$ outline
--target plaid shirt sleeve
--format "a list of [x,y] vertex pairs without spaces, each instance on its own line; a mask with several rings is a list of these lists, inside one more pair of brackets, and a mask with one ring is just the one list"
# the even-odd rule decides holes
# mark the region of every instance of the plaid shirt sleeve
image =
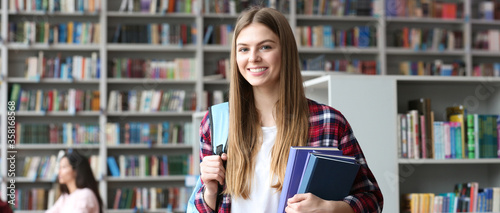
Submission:
[[368,166],[363,153],[357,141],[349,124],[345,118],[340,112],[329,106],[319,104],[313,101],[309,101],[310,120],[309,135],[309,146],[338,146],[346,156],[355,156],[361,166],[355,179],[350,194],[342,200],[349,204],[356,213],[381,212],[383,205],[383,197],[378,184]]
[[[209,116],[208,111],[201,122],[200,131],[200,149],[201,147],[200,156],[200,163],[204,157],[207,156],[213,155],[212,145],[211,141],[210,122]],[[195,201],[195,205],[197,209],[200,213],[211,213],[216,212],[210,208],[205,202],[203,198],[203,191],[205,187],[202,180],[202,186],[198,192],[197,192]],[[224,193],[220,206],[219,212],[226,213],[230,212],[230,196],[225,194]]]

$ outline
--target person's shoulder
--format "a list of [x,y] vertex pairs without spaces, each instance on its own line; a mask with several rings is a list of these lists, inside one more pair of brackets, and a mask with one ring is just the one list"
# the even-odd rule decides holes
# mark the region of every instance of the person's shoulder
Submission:
[[76,195],[80,197],[93,196],[95,196],[92,190],[88,188],[79,188],[75,190],[72,194],[74,193]]
[[309,117],[314,119],[315,116],[318,116],[325,117],[337,120],[343,123],[345,123],[346,120],[343,114],[338,110],[333,107],[329,106],[325,104],[319,103],[313,100],[309,99],[308,98],[309,113]]

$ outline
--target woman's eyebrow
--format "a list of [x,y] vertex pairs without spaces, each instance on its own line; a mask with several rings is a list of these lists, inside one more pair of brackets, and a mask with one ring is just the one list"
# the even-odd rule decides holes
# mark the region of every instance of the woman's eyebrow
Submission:
[[[277,43],[275,41],[270,39],[265,39],[267,40],[264,40],[258,43],[257,45],[259,45],[266,42]],[[237,43],[237,46],[249,46],[247,44],[243,43]]]

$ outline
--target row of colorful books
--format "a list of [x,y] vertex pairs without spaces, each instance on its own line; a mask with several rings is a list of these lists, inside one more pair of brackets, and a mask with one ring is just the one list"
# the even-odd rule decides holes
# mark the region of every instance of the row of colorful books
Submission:
[[210,91],[204,91],[201,98],[202,99],[201,102],[200,109],[203,110],[208,110],[208,106],[210,106],[228,101],[229,93],[229,91],[227,90],[214,90]]
[[32,188],[22,189],[17,188],[15,192],[15,205],[11,206],[14,210],[45,210],[50,207],[59,196],[56,199],[54,189],[48,190],[44,188]]
[[336,29],[332,26],[326,25],[317,25],[315,26],[297,26],[295,30],[296,32],[296,40],[299,47],[323,47],[327,48],[346,47],[358,47],[362,48],[367,47],[376,47],[376,30],[374,27],[366,26],[355,26],[351,28],[347,29]]
[[153,146],[153,145],[170,144],[192,144],[192,123],[188,122],[182,123],[176,123],[166,121],[159,123],[135,122],[128,122],[124,124],[116,123],[106,123],[106,140],[108,145],[131,144],[147,144]]
[[354,74],[368,74],[373,75],[378,74],[377,61],[373,60],[347,59],[327,59],[324,55],[320,55],[314,58],[302,60],[302,65],[301,69],[308,71],[336,71],[349,73]]
[[99,98],[100,94],[99,91],[83,90],[78,89],[58,90],[57,89],[45,90],[40,89],[36,90],[31,89],[29,90],[21,88],[20,84],[13,84],[11,89],[10,100],[16,102],[16,110],[21,111],[50,112],[57,112],[66,111],[69,113],[75,113],[81,111],[99,111]]
[[99,144],[99,133],[100,129],[98,123],[51,123],[47,124],[27,123],[16,122],[16,144],[64,144],[68,145],[79,144]]
[[195,59],[191,58],[177,58],[172,61],[130,58],[113,58],[109,64],[110,68],[108,74],[108,78],[137,78],[160,79],[165,79],[186,80],[195,79],[196,74],[195,65]]
[[205,27],[203,40],[203,44],[211,44],[226,45],[230,45],[232,40],[232,37],[234,29],[234,25],[227,24],[223,24],[221,25],[208,25]]
[[428,50],[437,50],[442,51],[449,50],[462,49],[464,45],[463,38],[463,31],[453,31],[440,28],[423,29],[419,28],[412,28],[404,27],[400,30],[396,30],[394,33],[394,47],[399,47],[411,49],[418,51],[419,50],[425,51]]
[[500,62],[496,62],[498,63],[483,63],[476,65],[473,67],[472,76],[491,76],[500,77]]
[[196,109],[196,93],[183,90],[135,90],[123,91],[113,90],[109,92],[108,101],[108,112],[120,112],[124,111],[135,112],[149,112],[170,111],[174,111],[178,112],[194,110]]
[[110,176],[117,177],[138,177],[155,176],[182,175],[192,174],[192,154],[177,154],[175,155],[160,155],[156,156],[154,155],[150,156],[142,155],[129,155],[109,156],[107,159],[107,164],[110,172]]
[[490,30],[475,32],[473,36],[473,48],[476,49],[492,51],[500,51],[500,30],[496,29],[488,29]]
[[114,35],[113,33],[110,42],[115,43],[136,43],[151,44],[174,45],[196,44],[196,26],[193,24],[182,24],[160,23],[153,23],[149,24],[141,24],[137,25],[131,24],[118,24],[115,28]]
[[158,13],[162,14],[169,13],[191,13],[195,14],[199,10],[196,4],[197,4],[196,0],[181,0],[183,1],[175,0],[122,0],[122,1],[118,10],[121,12],[138,12],[154,14]]
[[431,18],[454,19],[459,19],[464,17],[464,2],[445,2],[429,0],[386,0],[385,5],[386,17],[426,17]]
[[231,70],[230,69],[230,59],[228,58],[223,58],[218,60],[214,63],[212,74],[213,73],[215,74],[211,75],[204,75],[203,80],[207,80],[207,81],[211,80],[228,79],[229,79]]
[[467,159],[490,158],[500,158],[500,116],[496,115],[472,114],[467,114],[466,109],[462,106],[448,107],[446,110],[446,121],[435,121],[433,112],[431,106],[431,100],[426,98],[409,101],[407,113],[398,114],[398,140],[399,154],[400,158],[418,159],[422,158],[439,159]]
[[373,14],[374,3],[370,0],[315,0],[311,1],[301,0],[297,0],[297,13],[307,15],[320,15],[343,16],[372,16]]
[[108,203],[112,204],[109,209],[127,209],[141,212],[148,211],[180,212],[186,212],[186,204],[192,189],[185,187],[168,187],[170,188],[152,187],[148,188],[144,187],[135,187],[133,188],[118,188],[110,193],[110,198],[115,198]]
[[19,21],[17,22],[9,22],[8,42],[12,42],[30,44],[40,43],[47,44],[96,44],[100,43],[99,37],[100,37],[100,23],[82,22],[76,22],[72,21],[65,23],[51,23],[43,21],[42,22],[28,21]]
[[206,14],[210,14],[214,13],[219,14],[233,14],[241,13],[243,10],[252,6],[257,6],[274,8],[283,13],[288,14],[290,10],[290,0],[202,0],[203,6],[203,12]]
[[39,51],[38,56],[34,56],[26,58],[26,72],[25,78],[30,79],[39,80],[42,78],[69,79],[75,79],[79,80],[88,79],[96,79],[100,78],[100,59],[98,57],[96,52],[92,52],[90,57],[79,55],[77,55],[62,57],[60,53],[53,57],[47,58],[43,51]]
[[19,11],[26,12],[44,11],[45,12],[62,12],[66,13],[81,12],[86,12],[93,13],[101,10],[101,0],[39,0],[9,0],[9,10],[13,12]]
[[401,202],[401,212],[408,213],[416,213],[427,212],[431,213],[438,212],[447,212],[451,213],[462,212],[500,212],[500,187],[479,188],[479,184],[476,182],[467,182],[469,183],[456,184],[453,192],[441,193],[436,194],[432,193],[411,193],[402,195]]
[[479,13],[477,17],[478,18],[486,20],[500,20],[500,2],[496,1],[482,1],[480,2],[479,3]]
[[455,61],[446,63],[439,59],[432,61],[403,61],[399,62],[399,74],[404,75],[418,75],[423,76],[421,75],[430,76],[466,76],[465,67],[465,63],[462,61]]
[[[18,177],[25,177],[29,179],[34,181],[37,179],[49,179],[55,182],[57,181],[59,163],[61,156],[51,155],[49,156],[27,156],[20,159],[20,165],[22,165],[22,169],[18,175]],[[92,155],[88,157],[90,166],[94,176],[97,179],[101,179],[97,177],[101,174],[99,166],[99,155]]]

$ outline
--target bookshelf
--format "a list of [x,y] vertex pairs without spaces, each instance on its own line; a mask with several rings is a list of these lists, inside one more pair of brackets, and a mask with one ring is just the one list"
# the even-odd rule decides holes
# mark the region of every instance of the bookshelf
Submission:
[[[329,104],[342,112],[352,126],[355,135],[363,150],[369,165],[377,180],[384,195],[384,211],[399,212],[401,195],[409,193],[441,193],[452,192],[455,184],[475,181],[479,183],[479,187],[500,187],[500,177],[498,171],[500,164],[500,158],[458,159],[405,159],[399,157],[397,113],[407,113],[407,101],[425,97],[430,98],[436,121],[445,121],[445,108],[457,104],[462,104],[468,108],[468,113],[491,114],[499,114],[500,97],[497,89],[500,84],[500,79],[483,77],[475,78],[438,77],[390,76],[336,76],[330,75],[306,81],[306,95],[323,103]],[[479,87],[481,91],[489,85],[495,90],[487,97],[482,98],[475,93]],[[467,100],[477,99],[477,105],[468,104]]]
[[[120,11],[122,1],[100,0],[101,4],[92,11],[61,12],[23,11],[11,10],[10,0],[1,2],[1,65],[0,82],[1,156],[6,156],[6,123],[7,101],[14,83],[28,90],[75,89],[100,91],[97,110],[79,111],[75,113],[64,111],[16,111],[16,120],[22,123],[73,122],[88,122],[96,124],[103,130],[108,123],[148,122],[155,123],[166,121],[181,123],[192,122],[194,139],[183,144],[153,145],[140,144],[126,145],[107,145],[105,131],[98,131],[99,144],[52,145],[22,144],[16,147],[19,152],[28,155],[36,151],[54,155],[58,150],[72,148],[99,155],[99,166],[107,168],[107,156],[130,155],[136,153],[151,155],[170,153],[191,153],[197,158],[198,125],[207,105],[205,91],[212,93],[227,91],[228,80],[216,76],[229,56],[230,46],[222,42],[204,43],[207,26],[234,25],[238,14],[230,12],[228,8],[216,12],[214,4],[207,14],[200,11],[205,1],[196,1],[188,12],[163,12]],[[453,19],[430,17],[407,17],[387,15],[386,6],[395,0],[373,0],[373,16],[357,16],[353,14],[345,16],[323,15],[308,11],[305,0],[290,0],[276,6],[284,10],[292,28],[315,26],[334,26],[334,29],[346,32],[355,27],[364,26],[372,28],[370,34],[376,34],[365,47],[336,44],[334,48],[322,46],[299,45],[300,60],[324,63],[328,61],[334,64],[347,63],[355,60],[376,62],[369,70],[378,76],[361,75],[345,72],[326,72],[322,66],[302,70],[304,80],[313,80],[306,84],[309,97],[336,107],[347,116],[353,127],[374,172],[382,187],[385,198],[384,212],[399,212],[399,194],[420,191],[434,191],[433,186],[446,184],[445,180],[427,183],[428,176],[448,165],[460,170],[474,167],[472,174],[454,175],[459,183],[477,177],[474,172],[487,177],[478,181],[499,185],[500,174],[486,172],[490,170],[498,171],[499,162],[492,160],[476,160],[446,161],[432,160],[416,161],[397,158],[395,117],[408,97],[430,96],[439,101],[432,105],[438,107],[454,103],[474,94],[476,85],[493,84],[495,91],[479,111],[498,114],[500,99],[498,93],[499,77],[479,77],[476,69],[485,69],[481,64],[498,63],[499,50],[474,48],[475,34],[500,28],[500,20],[485,20],[478,10],[482,1],[462,0],[463,12]],[[96,24],[94,30],[100,31],[93,44],[57,44],[9,42],[9,23],[25,21],[64,23],[70,21]],[[109,111],[110,91],[151,90],[167,90],[180,89],[196,93],[196,108],[191,110],[146,112],[134,111]],[[59,78],[28,79],[24,77],[25,58],[38,56],[41,51],[46,58],[55,58],[60,54],[62,58],[77,56],[90,57],[95,54],[99,60],[100,78],[65,79]],[[191,65],[195,71],[189,79],[155,78],[119,78],[107,76],[113,70],[112,61],[124,58],[131,58],[172,61],[178,58],[194,60]],[[145,25],[150,23],[178,25],[186,24],[194,29],[190,42],[183,44],[169,42],[157,44],[114,42],[118,26],[133,25]],[[446,49],[411,49],[397,46],[395,33],[405,27],[419,29],[443,28],[462,32],[462,48]],[[145,187],[160,185],[164,187],[183,186],[185,178],[179,176],[152,178],[117,178],[109,176],[106,168],[100,174],[99,189],[108,212],[119,212],[127,210],[111,210],[115,189],[130,186],[132,182]],[[418,60],[433,63],[439,58],[445,65],[461,60],[463,76],[419,76],[401,75],[401,62]],[[33,183],[18,179],[19,188],[35,187],[50,188],[52,182],[45,180],[38,180]],[[378,116],[384,121],[384,125],[376,124],[380,131],[375,131],[365,120],[374,116]],[[419,165],[414,172],[400,184],[403,169],[408,166]],[[361,88],[353,93],[345,93],[346,98],[334,91],[343,91],[347,88]],[[1,176],[6,177],[7,161],[0,161]],[[370,113],[364,105],[372,105],[382,113]],[[380,144],[387,148],[388,155],[380,156]],[[2,191],[6,191],[7,179],[2,178]],[[192,168],[196,173],[199,169],[196,162]],[[373,95],[368,98],[368,87]],[[455,89],[463,93],[456,96]],[[371,143],[372,138],[377,138],[376,143]],[[347,102],[335,102],[341,98]],[[441,95],[449,98],[440,100]],[[386,140],[387,135],[395,136]],[[2,199],[8,198],[3,192]],[[320,85],[330,85],[328,89]],[[424,184],[424,188],[414,189]]]

